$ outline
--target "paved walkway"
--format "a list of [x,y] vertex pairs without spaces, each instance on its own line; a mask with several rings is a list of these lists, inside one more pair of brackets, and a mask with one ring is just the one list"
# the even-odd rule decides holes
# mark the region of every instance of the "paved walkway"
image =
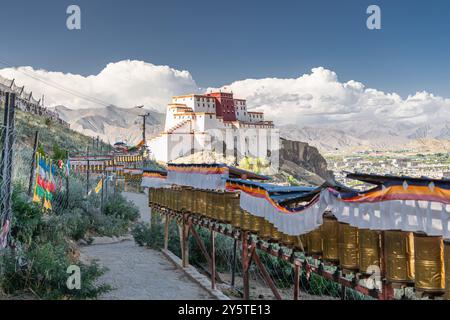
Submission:
[[[193,300],[212,299],[209,293],[188,278],[183,271],[179,270],[158,251],[137,246],[132,240],[119,243],[88,246],[81,248],[81,252],[89,259],[98,259],[100,264],[110,269],[100,280],[111,285],[116,289],[103,296],[102,299],[113,299],[118,300],[133,299],[151,300],[158,299],[167,300],[165,299]],[[149,221],[149,209],[147,205],[147,196],[139,194],[127,193],[123,193],[127,198],[135,203],[140,209],[142,220]]]

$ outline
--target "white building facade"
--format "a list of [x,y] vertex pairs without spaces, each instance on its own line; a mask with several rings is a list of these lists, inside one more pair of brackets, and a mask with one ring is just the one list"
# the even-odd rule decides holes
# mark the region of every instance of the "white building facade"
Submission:
[[167,163],[186,156],[202,151],[211,151],[228,156],[233,156],[238,161],[245,156],[268,159],[271,163],[277,160],[279,147],[279,131],[275,129],[272,122],[264,120],[264,114],[260,112],[251,112],[247,111],[246,101],[242,99],[234,99],[232,93],[220,92],[214,92],[202,95],[195,95],[177,96],[172,98],[172,103],[167,106],[165,129],[159,136],[147,142],[151,156],[154,160]]

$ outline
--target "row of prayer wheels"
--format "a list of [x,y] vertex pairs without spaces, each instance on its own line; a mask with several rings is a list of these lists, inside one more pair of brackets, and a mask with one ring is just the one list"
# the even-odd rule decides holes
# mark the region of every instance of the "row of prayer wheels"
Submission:
[[88,171],[88,167],[91,173],[103,173],[105,168],[104,165],[88,165],[90,166],[84,165],[73,165],[72,168],[73,171],[78,172],[86,172]]
[[127,156],[116,156],[114,160],[116,163],[119,162],[121,163],[126,162],[126,163],[133,162],[139,162],[143,161],[143,156],[139,155],[135,155],[131,156],[129,155]]
[[174,211],[187,213],[217,221],[217,222],[231,225],[235,228],[258,235],[261,239],[273,242],[277,242],[290,247],[302,248],[301,236],[290,236],[281,232],[271,223],[262,217],[255,216],[241,209],[239,193],[209,191],[183,187],[184,188],[168,188],[160,189],[150,188],[149,193],[149,204],[151,207],[155,205],[162,207],[168,208]]
[[306,252],[312,255],[321,256],[323,260],[332,263],[338,264],[344,269],[371,275],[374,271],[380,270],[383,253],[386,261],[385,274],[386,280],[391,283],[406,284],[413,284],[418,291],[438,294],[444,292],[450,300],[450,243],[444,242],[441,236],[427,236],[423,234],[403,231],[379,231],[364,229],[359,229],[337,221],[334,217],[326,216],[321,227],[306,235]]
[[320,257],[327,262],[339,265],[342,269],[361,274],[371,274],[382,268],[381,264],[383,255],[386,262],[384,276],[389,283],[400,284],[414,284],[417,291],[435,293],[446,292],[446,297],[450,299],[450,243],[445,243],[441,237],[434,237],[416,233],[400,231],[378,231],[366,229],[358,229],[347,224],[338,222],[333,216],[325,215],[322,226],[313,231],[301,236],[290,236],[281,232],[272,224],[265,219],[248,213],[240,208],[239,193],[216,192],[183,187],[176,188],[150,189],[149,194],[149,203],[151,207],[156,206],[164,207],[174,211],[184,212],[214,220],[257,235],[262,239],[279,243],[288,247],[304,250],[308,255]]

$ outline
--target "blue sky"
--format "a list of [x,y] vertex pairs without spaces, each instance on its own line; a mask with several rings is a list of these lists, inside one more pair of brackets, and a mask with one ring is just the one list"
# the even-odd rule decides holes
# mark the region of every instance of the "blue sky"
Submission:
[[[336,72],[342,81],[357,80],[368,86],[389,92],[394,91],[404,96],[423,90],[450,98],[450,0],[417,1],[336,0],[284,1],[229,0],[151,1],[147,0],[105,1],[96,0],[82,1],[48,0],[34,1],[16,0],[1,3],[0,26],[2,33],[0,60],[9,62],[16,66],[23,66],[88,75],[99,73],[107,63],[127,59],[135,59],[189,71],[199,86],[204,87],[224,85],[240,79],[269,77],[290,78],[309,73],[311,68],[321,66]],[[65,28],[66,9],[69,4],[78,4],[82,11],[82,31],[70,31]],[[382,30],[371,31],[366,28],[366,7],[371,4],[378,4],[382,11]]]

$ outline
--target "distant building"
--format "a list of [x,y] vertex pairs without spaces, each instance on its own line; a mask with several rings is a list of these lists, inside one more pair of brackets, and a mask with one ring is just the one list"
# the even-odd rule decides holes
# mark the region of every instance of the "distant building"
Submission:
[[201,151],[209,150],[225,155],[232,155],[238,160],[244,156],[271,158],[274,150],[278,151],[279,137],[278,130],[274,128],[273,121],[265,121],[263,112],[252,112],[247,110],[246,100],[234,98],[233,93],[220,91],[202,94],[193,94],[173,97],[167,108],[164,132],[147,143],[155,160],[164,162],[168,162]]

